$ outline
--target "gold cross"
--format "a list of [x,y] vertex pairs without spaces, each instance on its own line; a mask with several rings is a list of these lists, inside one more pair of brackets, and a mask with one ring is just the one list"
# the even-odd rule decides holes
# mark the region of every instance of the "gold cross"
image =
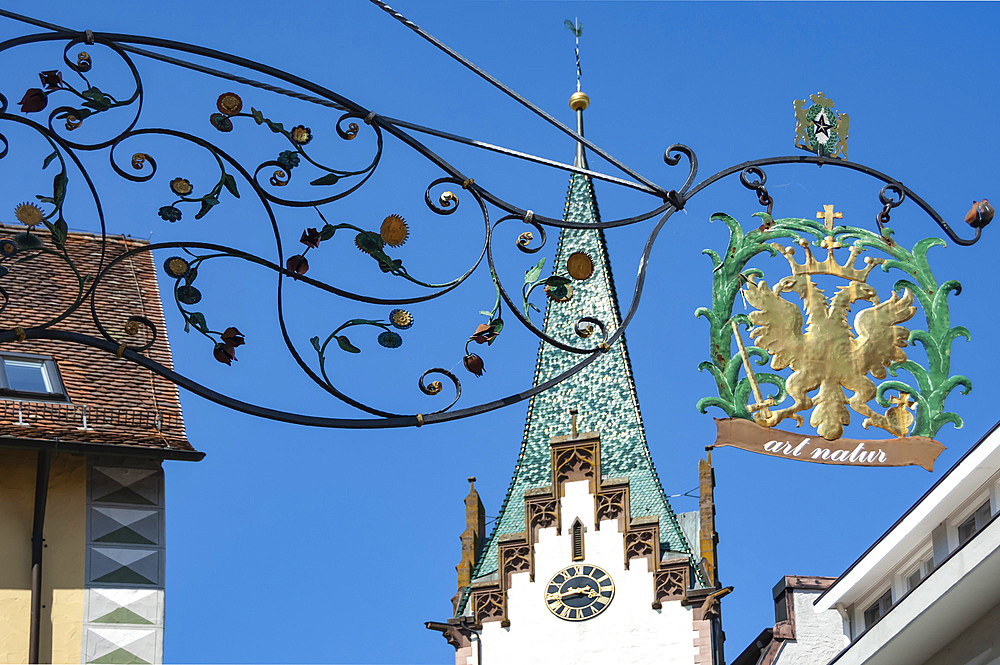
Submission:
[[898,396],[892,397],[889,398],[889,402],[895,407],[902,407],[907,408],[911,406],[914,402],[910,398],[909,394],[904,392],[899,394]]
[[828,230],[832,231],[834,226],[833,221],[835,219],[843,219],[843,212],[834,212],[834,205],[823,205],[824,211],[816,213],[816,219],[825,219],[825,225]]

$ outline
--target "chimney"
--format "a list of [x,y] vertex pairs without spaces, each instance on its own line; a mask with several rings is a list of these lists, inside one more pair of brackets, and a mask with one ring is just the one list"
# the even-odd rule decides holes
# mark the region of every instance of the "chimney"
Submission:
[[452,601],[456,611],[464,589],[470,585],[473,572],[480,556],[485,539],[485,509],[474,486],[475,477],[468,477],[470,486],[468,495],[465,499],[466,517],[466,527],[460,537],[462,548],[461,560],[456,567],[458,583],[458,590]]

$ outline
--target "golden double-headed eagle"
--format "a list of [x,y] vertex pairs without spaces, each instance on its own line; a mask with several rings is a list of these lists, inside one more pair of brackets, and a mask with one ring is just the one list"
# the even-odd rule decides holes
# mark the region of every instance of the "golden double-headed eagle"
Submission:
[[[897,419],[875,412],[868,404],[876,395],[876,385],[867,375],[883,379],[888,365],[907,359],[903,348],[908,344],[909,330],[899,324],[914,316],[913,295],[906,289],[901,297],[895,291],[889,300],[881,303],[875,290],[866,283],[868,273],[883,260],[865,257],[866,267],[859,270],[853,266],[862,249],[857,245],[852,246],[849,259],[842,265],[836,263],[832,252],[842,246],[829,236],[820,245],[829,251],[825,261],[815,259],[806,240],[799,241],[806,254],[805,263],[794,261],[794,248],[775,245],[792,266],[792,275],[782,279],[772,288],[764,281],[750,278],[744,290],[745,299],[758,310],[748,314],[755,327],[750,332],[751,339],[773,356],[771,364],[776,371],[790,366],[793,372],[786,382],[786,391],[795,402],[786,408],[754,413],[754,418],[761,425],[772,427],[789,417],[801,425],[804,420],[800,412],[814,407],[809,423],[827,440],[839,438],[851,418],[847,406],[865,417],[862,427],[878,427],[899,436],[906,436]],[[832,275],[850,280],[828,299],[809,277],[817,274]],[[851,308],[857,301],[867,301],[873,305],[858,312],[854,319],[855,335],[847,320]],[[803,313],[799,306],[782,297],[782,293],[796,293],[801,299],[807,316],[803,333]],[[854,393],[848,400],[844,388]],[[814,397],[808,395],[819,388]]]

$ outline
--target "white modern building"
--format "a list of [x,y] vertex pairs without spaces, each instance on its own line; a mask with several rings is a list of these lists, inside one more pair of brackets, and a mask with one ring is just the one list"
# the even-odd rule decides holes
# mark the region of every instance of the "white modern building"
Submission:
[[1000,524],[996,518],[1000,509],[1000,422],[976,444],[868,550],[838,578],[785,577],[775,588],[775,626],[765,630],[731,665],[1000,665]]

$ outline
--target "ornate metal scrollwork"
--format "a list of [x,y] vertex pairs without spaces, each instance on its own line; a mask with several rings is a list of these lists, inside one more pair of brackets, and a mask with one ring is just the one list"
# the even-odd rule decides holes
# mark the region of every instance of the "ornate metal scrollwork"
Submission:
[[[699,163],[693,149],[678,143],[665,149],[664,163],[675,167],[685,158],[689,168],[675,189],[654,183],[520,97],[377,0],[371,1],[620,171],[610,175],[487,144],[382,115],[313,82],[252,60],[185,43],[149,37],[70,30],[0,10],[0,16],[42,29],[0,43],[0,54],[25,45],[61,44],[61,61],[39,63],[39,87],[0,91],[0,160],[15,160],[25,170],[40,164],[52,187],[15,207],[15,218],[25,227],[10,239],[0,241],[0,287],[8,265],[46,256],[64,263],[77,280],[65,311],[27,329],[0,322],[0,343],[22,338],[66,340],[115,354],[148,369],[213,402],[261,417],[320,427],[361,428],[417,426],[472,416],[522,401],[574,375],[616,343],[630,323],[641,300],[649,255],[662,228],[690,198],[720,179],[735,174],[769,206],[763,167],[772,164],[826,164],[860,171],[885,183],[878,223],[880,235],[890,209],[907,199],[922,209],[959,245],[976,243],[992,211],[984,200],[975,216],[974,237],[960,238],[936,211],[899,181],[868,167],[821,154],[767,158],[735,165],[694,185]],[[205,337],[205,356],[229,366],[248,342],[239,322],[226,320],[201,307],[203,282],[222,264],[237,261],[274,274],[277,330],[293,361],[311,382],[363,417],[318,417],[250,404],[215,391],[145,355],[160,331],[146,318],[127,312],[123,336],[100,316],[94,304],[111,268],[139,252],[170,252],[163,267],[185,329]],[[620,326],[586,316],[574,324],[575,345],[556,340],[532,319],[533,300],[572,300],[572,280],[587,274],[587,260],[580,257],[568,276],[545,270],[544,260],[529,266],[519,295],[494,262],[495,240],[531,255],[543,248],[552,231],[564,228],[612,229],[650,221],[652,226],[639,260],[637,283]],[[105,154],[120,182],[137,185],[165,180],[148,212],[166,225],[192,224],[239,200],[254,204],[258,220],[273,233],[274,249],[269,259],[228,243],[195,240],[149,243],[116,257],[103,257],[95,270],[86,273],[66,247],[68,202],[88,197],[103,239],[109,234],[105,201],[81,157],[86,153]],[[464,352],[417,376],[414,388],[437,404],[425,413],[401,413],[350,394],[329,369],[335,359],[375,344],[391,352],[405,345],[406,329],[421,321],[420,305],[450,293],[483,267],[484,259],[497,296],[486,320],[471,333]],[[414,150],[439,171],[424,191],[424,202],[431,215],[481,217],[482,241],[459,275],[445,281],[431,282],[401,258],[396,249],[423,230],[409,215],[387,210],[378,229],[358,221],[332,219],[330,205],[361,190],[380,168],[389,146]],[[590,224],[542,215],[492,193],[488,177],[475,177],[445,160],[416,137],[422,133],[644,192],[654,200],[641,214]],[[489,363],[470,345],[492,345],[514,319],[543,341],[579,357],[571,367],[541,385],[474,405],[461,405],[462,383],[448,367],[452,361],[480,377]],[[141,66],[150,60],[184,71],[195,71],[219,80],[217,98],[198,129],[159,127],[144,105],[148,93]],[[352,244],[374,262],[382,276],[420,294],[392,297],[353,292],[316,277],[309,267],[322,245]],[[293,331],[286,317],[284,291],[293,282],[342,303],[386,306],[384,319],[349,313],[332,330]],[[281,104],[268,104],[265,94],[311,104],[334,113],[326,127],[338,147],[329,154],[319,148],[312,127],[283,117]],[[180,173],[166,181],[156,159],[166,141],[211,163],[211,177]],[[232,132],[276,140],[281,147],[249,160],[225,150],[219,142]],[[46,145],[38,159],[15,153],[23,144],[10,138],[12,130],[32,132]],[[62,328],[61,324],[72,313],[90,306],[95,335]],[[105,64],[115,59],[123,74],[107,82],[100,79]],[[294,250],[281,245],[291,223],[302,233]],[[0,311],[19,293],[0,288]],[[356,165],[345,165],[345,149],[355,150]],[[314,226],[300,224],[304,212],[316,215]]]

